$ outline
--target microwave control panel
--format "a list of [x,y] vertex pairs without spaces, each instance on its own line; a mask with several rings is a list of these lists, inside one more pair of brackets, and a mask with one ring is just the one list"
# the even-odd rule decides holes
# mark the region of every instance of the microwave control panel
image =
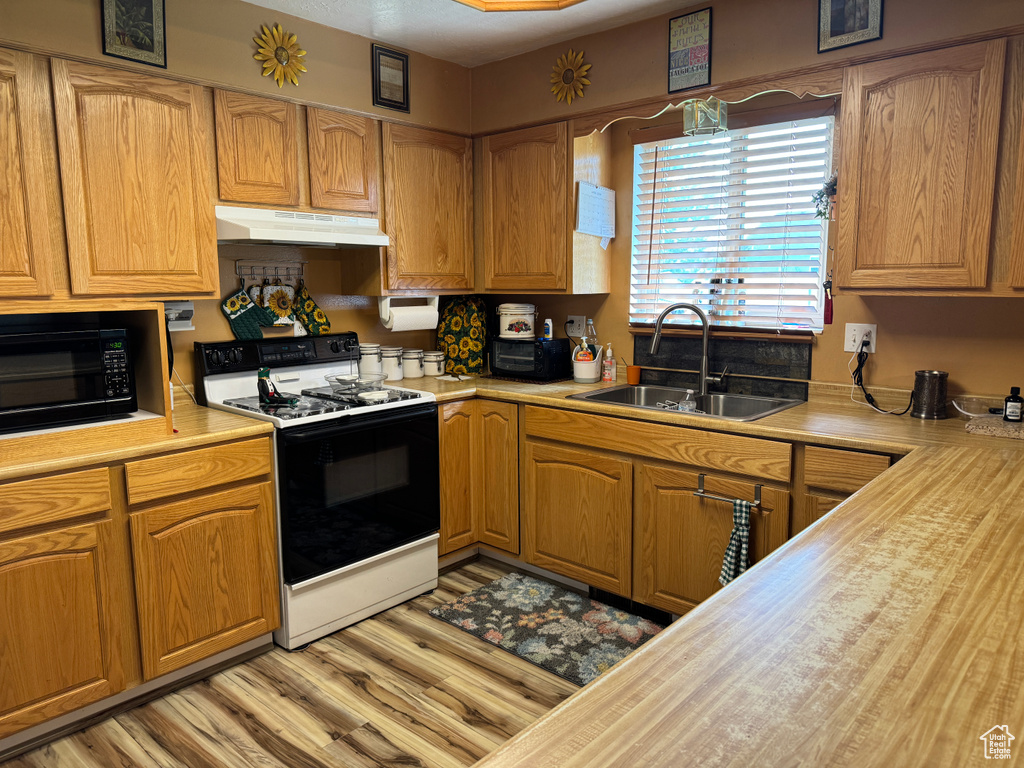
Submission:
[[104,391],[107,398],[131,397],[132,393],[131,374],[126,337],[104,334],[102,341],[103,350],[102,355],[103,381]]

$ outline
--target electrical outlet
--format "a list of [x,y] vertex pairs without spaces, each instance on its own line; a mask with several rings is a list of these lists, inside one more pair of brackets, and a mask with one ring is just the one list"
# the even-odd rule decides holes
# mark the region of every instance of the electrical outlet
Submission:
[[583,315],[567,315],[568,324],[566,330],[567,335],[571,337],[579,337],[583,335],[585,328],[585,323],[586,317]]
[[847,323],[845,327],[845,335],[844,350],[847,352],[860,352],[862,341],[867,340],[869,344],[866,350],[869,353],[875,353],[877,340],[877,324],[861,324]]

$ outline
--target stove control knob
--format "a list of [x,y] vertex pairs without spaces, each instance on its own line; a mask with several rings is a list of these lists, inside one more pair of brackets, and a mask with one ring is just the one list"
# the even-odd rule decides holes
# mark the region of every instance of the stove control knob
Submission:
[[208,354],[208,360],[211,365],[215,367],[220,367],[225,361],[223,353],[219,350],[210,350]]
[[358,347],[356,340],[351,338],[344,339],[344,350],[350,352],[356,350]]
[[329,343],[329,347],[332,353],[337,353],[341,352],[341,345],[338,340],[331,340]]
[[227,360],[231,363],[238,364],[242,362],[242,351],[236,348],[228,351],[227,356]]

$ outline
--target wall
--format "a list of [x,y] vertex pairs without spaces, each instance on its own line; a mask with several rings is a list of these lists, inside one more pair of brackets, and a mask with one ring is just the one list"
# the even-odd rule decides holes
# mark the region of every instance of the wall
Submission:
[[[960,0],[890,0],[884,4],[883,39],[821,54],[817,53],[817,2],[810,0],[728,0],[682,5],[677,12],[579,38],[475,68],[472,73],[473,133],[488,133],[532,122],[546,122],[636,100],[659,97],[672,98],[667,94],[668,20],[689,10],[712,7],[712,84],[842,61],[854,56],[876,55],[881,52],[1024,23],[1024,4],[1018,0],[974,0],[966,5]],[[592,64],[584,97],[568,106],[551,95],[549,79],[555,60],[570,48],[585,51],[585,63]]]
[[[167,73],[210,85],[221,85],[316,104],[334,106],[460,133],[470,132],[470,71],[462,66],[410,52],[410,114],[372,106],[371,41],[367,39],[236,0],[168,0],[165,4]],[[129,68],[155,75],[163,73],[159,68],[102,55],[101,0],[6,0],[0,3],[0,43],[58,55]],[[300,46],[309,53],[303,60],[309,71],[301,76],[297,88],[289,83],[279,89],[271,77],[263,77],[260,63],[251,58],[256,51],[252,38],[274,23],[297,35]]]
[[[948,370],[950,393],[1005,394],[1011,385],[1024,385],[1024,298],[992,298],[864,297],[839,293],[834,302],[834,323],[815,339],[812,357],[813,381],[849,383],[849,354],[842,351],[845,322],[878,324],[878,352],[870,357],[866,370],[867,386],[912,389],[916,369]],[[481,132],[543,119],[550,120],[595,108],[664,94],[668,16],[576,40],[474,69],[474,131]],[[992,0],[972,4],[968,19],[961,6],[946,1],[886,3],[882,40],[817,56],[815,38],[816,13],[809,2],[737,0],[713,6],[713,79],[716,83],[997,28],[1024,23],[1024,3]],[[559,330],[567,314],[585,314],[594,318],[600,342],[612,342],[616,356],[632,362],[633,338],[628,329],[628,294],[631,213],[632,149],[627,132],[632,127],[679,119],[667,118],[649,123],[623,121],[612,126],[613,184],[617,194],[615,239],[611,243],[613,292],[606,296],[575,297],[535,296],[500,297],[537,303],[540,318],[551,317]],[[1012,170],[1016,168],[1021,105],[1020,61],[1010,64],[1005,102],[1014,117],[1003,129],[998,200],[993,232],[993,249],[1003,259],[1009,246],[1009,214],[1014,195]],[[570,47],[586,50],[594,85],[569,108],[556,102],[544,85],[553,60]],[[889,403],[882,396],[879,403],[888,408],[905,407],[905,400]]]

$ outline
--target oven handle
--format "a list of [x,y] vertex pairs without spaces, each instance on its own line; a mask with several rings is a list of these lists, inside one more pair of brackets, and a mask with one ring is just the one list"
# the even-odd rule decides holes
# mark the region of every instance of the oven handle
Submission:
[[371,428],[376,428],[404,422],[425,416],[432,415],[436,416],[437,410],[436,404],[431,403],[418,406],[407,406],[382,412],[345,416],[319,427],[313,427],[296,431],[285,428],[279,431],[279,438],[283,438],[285,443],[307,442],[312,440],[330,437]]

